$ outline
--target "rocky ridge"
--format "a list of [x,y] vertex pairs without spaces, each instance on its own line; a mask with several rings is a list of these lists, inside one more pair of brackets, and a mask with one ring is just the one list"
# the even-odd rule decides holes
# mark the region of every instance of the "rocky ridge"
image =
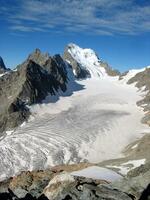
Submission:
[[48,55],[44,55],[38,50],[32,53],[25,62],[17,66],[16,70],[10,71],[4,75],[0,79],[0,97],[1,101],[0,112],[0,133],[7,129],[12,129],[20,125],[24,121],[28,119],[30,112],[27,106],[33,104],[37,103],[41,103],[48,94],[52,95],[56,94],[58,90],[66,91],[67,87],[68,78],[67,77],[67,71],[65,67],[65,63],[59,55],[52,57],[48,57]]

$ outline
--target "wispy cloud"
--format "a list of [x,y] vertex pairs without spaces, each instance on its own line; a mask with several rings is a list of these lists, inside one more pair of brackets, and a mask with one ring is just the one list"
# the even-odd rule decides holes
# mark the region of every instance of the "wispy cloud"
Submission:
[[8,22],[11,31],[30,32],[39,31],[52,31],[73,32],[103,35],[113,35],[117,34],[126,35],[140,34],[146,32],[150,32],[150,3],[142,4],[136,3],[136,0],[56,0],[13,0],[13,5],[11,0],[1,0],[0,14],[4,20]]

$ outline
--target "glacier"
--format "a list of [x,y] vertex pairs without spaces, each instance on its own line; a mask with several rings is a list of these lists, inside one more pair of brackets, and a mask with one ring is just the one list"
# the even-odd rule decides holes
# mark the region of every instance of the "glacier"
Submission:
[[70,96],[60,96],[59,100],[54,103],[44,103],[40,105],[35,105],[31,108],[32,116],[28,123],[20,127],[10,135],[6,135],[0,142],[0,178],[1,180],[19,173],[21,171],[47,168],[54,165],[76,163],[83,161],[97,163],[103,160],[115,158],[122,156],[122,151],[126,146],[137,138],[142,137],[142,133],[148,132],[149,130],[146,125],[142,124],[140,121],[144,114],[142,108],[137,107],[136,103],[141,97],[142,93],[136,89],[133,85],[125,85],[116,80],[96,79],[79,80],[78,83],[84,85],[84,89],[75,92]]

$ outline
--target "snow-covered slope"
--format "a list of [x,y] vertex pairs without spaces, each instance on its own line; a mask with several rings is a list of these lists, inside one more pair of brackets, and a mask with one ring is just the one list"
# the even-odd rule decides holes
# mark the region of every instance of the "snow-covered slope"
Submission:
[[97,55],[96,54],[92,49],[85,49],[81,48],[78,46],[74,44],[69,44],[68,47],[68,51],[74,60],[79,64],[81,68],[87,70],[92,78],[95,77],[95,78],[104,77],[108,77],[108,76],[104,67],[101,67],[101,62]]
[[128,83],[129,80],[134,77],[139,73],[144,71],[145,70],[147,69],[145,68],[150,68],[150,66],[145,67],[140,69],[132,69],[125,73],[125,75],[122,75],[121,78],[121,82],[124,83]]

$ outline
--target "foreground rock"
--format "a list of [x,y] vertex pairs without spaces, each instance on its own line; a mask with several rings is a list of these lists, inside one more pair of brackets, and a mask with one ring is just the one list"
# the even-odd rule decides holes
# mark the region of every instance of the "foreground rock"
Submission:
[[[101,199],[106,200],[110,199],[115,200],[129,200],[134,199],[132,195],[125,193],[120,190],[117,190],[112,187],[107,180],[97,180],[89,178],[81,177],[72,175],[68,172],[62,171],[64,172],[58,172],[61,167],[50,170],[41,171],[25,172],[22,173],[18,176],[10,179],[6,181],[0,183],[0,199],[6,200],[29,199],[57,200],[80,200],[78,199],[84,200],[88,200],[95,199],[93,200]],[[77,168],[81,168],[85,165],[80,165],[76,167],[75,165],[66,167],[64,168],[69,170]]]
[[[150,147],[149,149],[150,143],[150,134],[146,134],[141,138],[137,140],[128,146],[124,152],[125,157],[117,159],[105,161],[99,164],[101,166],[109,167],[110,168],[117,171],[118,172],[124,174],[124,179],[116,181],[110,185],[113,187],[123,191],[124,192],[129,193],[136,197],[136,199],[148,200],[148,196],[150,199],[150,186],[149,188],[150,180]],[[145,190],[144,195],[147,195],[147,197],[141,197],[143,192]],[[145,164],[141,164],[141,160],[143,163]],[[135,166],[139,165],[138,166],[138,167]]]
[[67,199],[71,199],[75,200],[79,199],[83,200],[98,199],[110,199],[115,200],[119,199],[126,200],[131,199],[128,195],[118,190],[114,190],[111,186],[110,188],[107,184],[104,184],[100,183],[105,181],[98,181],[90,179],[88,179],[80,177],[74,177],[67,173],[63,173],[56,176],[50,181],[48,185],[44,190],[43,192],[45,196],[49,199],[60,200]]

